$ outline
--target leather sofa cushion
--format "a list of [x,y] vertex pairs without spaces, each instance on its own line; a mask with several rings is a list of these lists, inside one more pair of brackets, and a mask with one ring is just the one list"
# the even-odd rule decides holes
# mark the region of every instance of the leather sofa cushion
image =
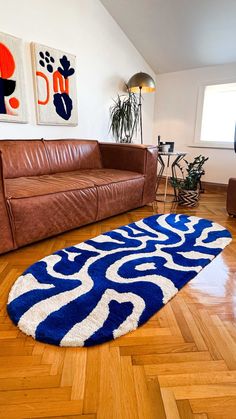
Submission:
[[129,210],[135,208],[142,206],[142,200],[144,181],[144,177],[138,177],[131,179],[127,180],[109,184],[104,184],[97,187],[98,201],[97,220],[103,219]]
[[107,169],[93,170],[89,169],[91,170],[83,170],[79,172],[80,178],[86,179],[91,181],[92,182],[97,186],[126,181],[133,179],[143,178],[144,176],[142,174],[125,170]]
[[50,168],[46,151],[43,142],[39,140],[10,140],[4,141],[3,139],[0,143],[0,151],[2,151],[3,170],[4,178],[15,178],[25,176],[36,176],[50,173]]
[[99,145],[97,141],[89,140],[46,140],[44,142],[50,164],[51,170],[54,173],[70,171],[82,169],[88,169],[101,168],[102,166]]
[[92,222],[96,220],[97,210],[97,192],[96,188],[89,188],[85,189],[80,189],[40,196],[26,197],[22,199],[11,199],[10,203],[11,207],[11,214],[12,222],[16,244],[19,247],[60,233]]
[[99,185],[105,185],[113,183],[128,181],[134,179],[143,178],[143,176],[135,172],[123,171],[112,169],[97,169],[91,170],[82,170],[70,172],[58,173],[50,175],[35,176],[29,177],[24,177],[12,179],[5,179],[6,196],[8,199],[13,198],[21,198],[37,196],[73,190],[85,189]]
[[77,190],[89,188],[95,186],[91,181],[81,178],[73,173],[66,172],[64,173],[59,173],[51,175],[45,175],[33,177],[24,177],[13,179],[6,179],[5,182],[6,196],[8,199],[13,198],[22,198],[29,197],[38,196],[62,192],[73,190]]
[[3,168],[4,178],[12,178],[33,176],[84,169],[97,169],[102,167],[99,145],[97,141],[89,140],[49,140],[45,141],[39,140],[2,140],[0,143],[0,151],[2,151]]

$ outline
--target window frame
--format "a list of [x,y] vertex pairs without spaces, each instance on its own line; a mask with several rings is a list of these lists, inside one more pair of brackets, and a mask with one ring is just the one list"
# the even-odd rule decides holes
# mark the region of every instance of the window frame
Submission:
[[216,85],[236,83],[236,78],[230,79],[224,80],[210,81],[203,84],[199,86],[198,93],[197,101],[196,116],[194,134],[194,140],[190,147],[205,148],[223,149],[227,149],[234,150],[234,143],[229,142],[203,141],[200,140],[201,134],[202,123],[203,111],[205,91],[206,87]]

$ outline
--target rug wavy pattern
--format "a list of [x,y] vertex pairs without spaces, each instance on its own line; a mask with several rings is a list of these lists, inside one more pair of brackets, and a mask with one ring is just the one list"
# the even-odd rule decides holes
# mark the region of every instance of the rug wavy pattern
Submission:
[[17,280],[11,289],[7,306],[9,315],[13,321],[22,331],[40,341],[62,346],[90,346],[116,338],[136,328],[145,322],[165,304],[189,281],[220,252],[232,240],[229,231],[217,224],[207,220],[191,216],[170,214],[152,216],[101,235],[82,243],[59,251],[37,262],[26,270]]

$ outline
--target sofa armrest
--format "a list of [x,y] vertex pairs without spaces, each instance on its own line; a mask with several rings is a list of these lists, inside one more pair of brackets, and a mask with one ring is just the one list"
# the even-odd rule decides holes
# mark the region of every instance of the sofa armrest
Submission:
[[143,199],[142,201],[143,205],[153,201],[155,198],[155,194],[157,170],[157,147],[153,145],[122,144],[118,143],[99,143],[102,159],[103,167],[136,172],[141,173],[145,176],[145,181],[143,193]]
[[227,195],[227,202],[226,206],[228,214],[236,216],[236,178],[230,178],[228,182]]
[[0,254],[8,251],[13,249],[14,247],[12,235],[10,222],[7,209],[7,205],[4,192],[4,180],[3,175],[2,156],[0,151]]
[[103,167],[116,169],[123,170],[127,170],[141,173],[145,174],[147,169],[147,154],[153,155],[155,161],[157,153],[157,147],[150,145],[129,144],[111,143],[105,142],[107,143],[99,143],[102,159]]

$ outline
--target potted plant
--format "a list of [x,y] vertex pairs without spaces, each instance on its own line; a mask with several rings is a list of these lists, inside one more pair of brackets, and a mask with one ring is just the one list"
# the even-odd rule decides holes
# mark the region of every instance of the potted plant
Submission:
[[137,96],[128,90],[128,95],[118,95],[116,100],[114,100],[114,105],[110,109],[110,120],[111,118],[110,130],[115,138],[116,142],[127,143],[131,143],[134,134],[137,130],[139,111],[139,106]]
[[204,163],[209,159],[205,157],[201,155],[195,157],[193,161],[189,162],[185,160],[186,165],[185,169],[178,165],[179,169],[180,169],[182,174],[182,178],[180,179],[176,177],[171,177],[171,182],[173,187],[178,190],[178,203],[181,205],[192,207],[198,203],[199,197],[199,189],[201,178],[205,173],[203,167]]

